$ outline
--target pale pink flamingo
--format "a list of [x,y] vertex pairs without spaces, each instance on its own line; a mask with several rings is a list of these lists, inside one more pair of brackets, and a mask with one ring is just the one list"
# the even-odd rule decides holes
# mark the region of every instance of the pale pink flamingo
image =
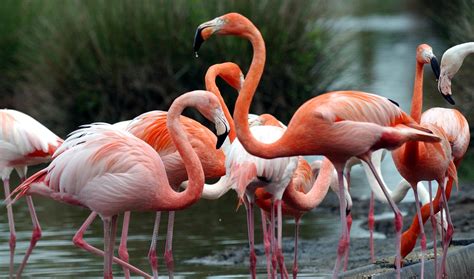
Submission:
[[35,174],[12,193],[17,194],[14,201],[25,195],[38,194],[63,202],[86,207],[99,214],[104,222],[104,278],[112,278],[112,265],[117,215],[126,211],[155,211],[184,209],[197,201],[200,197],[204,183],[204,173],[198,156],[192,147],[180,121],[180,115],[186,107],[194,107],[209,120],[215,124],[218,137],[228,134],[228,126],[218,100],[212,93],[205,91],[193,91],[178,97],[169,108],[167,125],[171,139],[179,152],[188,172],[189,187],[181,193],[175,192],[169,183],[162,160],[151,146],[127,132],[110,125],[98,124],[75,131],[56,152],[53,160],[49,167]]
[[[440,211],[444,205],[447,210],[447,202],[450,196],[453,183],[457,182],[456,172],[468,147],[470,138],[469,126],[465,117],[458,111],[454,109],[436,108],[431,108],[423,113],[420,123],[429,123],[438,127],[446,133],[452,151],[451,155],[452,161],[449,166],[448,171],[448,180],[445,188],[444,185],[444,179],[439,186],[435,197],[430,205],[426,205],[421,208],[421,217],[424,224],[431,215],[431,220],[433,228],[436,222],[432,216]],[[409,229],[404,232],[402,236],[401,249],[401,253],[402,257],[406,257],[413,249],[416,243],[417,238],[420,233],[420,223],[417,218],[414,218]],[[448,246],[453,232],[453,228],[450,222],[449,212],[447,211],[448,226],[445,239],[443,241],[443,256],[441,268],[441,274],[445,274],[445,264]],[[431,183],[429,186],[431,200]]]
[[[422,122],[423,126],[433,131],[436,135],[440,137],[441,141],[436,143],[422,142],[409,142],[392,152],[395,165],[403,178],[407,180],[413,188],[418,219],[421,225],[423,223],[421,213],[417,190],[417,184],[421,181],[429,181],[436,180],[443,189],[446,177],[456,177],[449,167],[451,163],[451,147],[445,131],[438,126],[432,123]],[[422,116],[423,94],[423,70],[424,64],[432,63],[431,64],[436,76],[438,76],[439,71],[439,67],[431,47],[426,44],[422,44],[417,47],[416,56],[416,68],[411,110],[411,116],[415,121],[420,122]],[[424,278],[424,257],[426,250],[426,238],[423,227],[421,227],[421,278]],[[433,238],[436,239],[436,223],[433,223]]]
[[438,89],[441,94],[452,104],[454,104],[454,101],[451,96],[452,95],[451,88],[451,81],[454,76],[459,70],[466,56],[474,53],[474,42],[469,42],[454,46],[445,51],[442,58],[441,62],[441,66],[439,78],[438,83]]
[[[114,125],[131,133],[151,145],[161,157],[170,183],[174,189],[178,189],[179,185],[188,178],[184,163],[176,147],[173,142],[166,126],[167,111],[152,111],[143,114],[132,120],[119,122]],[[180,120],[189,138],[191,145],[196,152],[203,167],[206,178],[218,178],[225,175],[225,158],[223,150],[215,148],[217,139],[214,134],[200,123],[187,117],[181,116]],[[222,78],[238,91],[243,81],[243,75],[238,65],[228,62],[214,65],[209,68],[205,77],[206,88],[217,96],[230,127],[229,137],[235,137],[235,133],[232,118],[215,83],[217,76]],[[130,217],[130,212],[125,212],[124,217],[119,253],[120,260],[114,257],[114,261],[121,264],[124,268],[125,278],[131,277],[127,266],[123,266],[122,262],[128,262],[127,240]],[[172,252],[172,245],[174,218],[174,211],[170,211],[169,215],[164,257],[168,271],[169,277],[173,278],[174,263]],[[161,212],[157,212],[154,225],[152,239],[148,256],[154,278],[158,278],[158,264],[156,254],[156,247],[159,225],[161,217]],[[73,238],[74,243],[80,247],[87,245],[81,232],[85,231],[97,214],[93,212]],[[220,137],[217,144],[221,145],[226,137]]]
[[[9,197],[10,193],[9,179],[11,172],[15,169],[19,176],[21,181],[25,180],[28,166],[44,163],[50,161],[51,156],[62,142],[62,139],[57,136],[43,125],[31,117],[19,111],[8,109],[0,109],[0,172],[4,187],[6,204],[10,201]],[[32,197],[27,197],[27,203],[33,226],[33,230],[30,243],[23,260],[17,272],[17,277],[20,277],[30,255],[37,242],[41,237],[41,228],[34,207]],[[9,270],[11,279],[13,275],[15,247],[16,247],[16,236],[13,212],[12,208],[8,206],[7,210],[10,233],[10,265]]]
[[[340,198],[344,195],[343,172],[346,161],[355,155],[367,162],[376,176],[378,177],[370,160],[370,152],[381,148],[393,149],[398,147],[407,141],[440,141],[439,137],[430,133],[428,129],[420,127],[415,121],[387,99],[379,96],[357,91],[343,91],[327,93],[313,98],[301,106],[296,112],[290,122],[287,129],[280,138],[272,143],[263,143],[255,139],[248,126],[248,111],[257,86],[262,75],[265,61],[265,47],[263,39],[257,28],[246,18],[239,14],[230,13],[204,23],[199,26],[196,32],[194,47],[196,52],[204,40],[208,39],[213,34],[241,36],[251,41],[254,51],[253,60],[237,100],[234,113],[237,135],[245,149],[251,154],[265,159],[298,155],[324,155],[333,163],[338,173]],[[346,221],[346,205],[344,199],[340,199],[340,209],[342,232],[338,250],[338,255],[333,276],[337,278],[341,258],[347,249],[348,235]],[[379,178],[379,182],[395,214],[397,236],[396,241],[397,259],[396,264],[398,278],[400,275],[400,252],[399,248],[402,223],[402,216],[396,205],[391,199]]]

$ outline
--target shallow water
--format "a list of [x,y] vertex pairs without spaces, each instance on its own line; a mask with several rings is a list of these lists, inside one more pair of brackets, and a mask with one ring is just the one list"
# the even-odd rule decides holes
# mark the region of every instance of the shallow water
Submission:
[[[440,55],[439,49],[444,49],[436,38],[431,37],[428,26],[413,16],[406,14],[399,15],[338,19],[336,32],[359,32],[353,42],[354,70],[349,76],[340,78],[357,78],[370,81],[360,90],[380,94],[397,101],[404,110],[408,109],[410,104],[415,64],[415,49],[419,43],[426,42],[432,45],[436,54]],[[202,258],[220,252],[231,247],[247,247],[245,212],[243,208],[235,213],[236,203],[235,194],[231,193],[217,201],[202,201],[185,211],[177,213],[175,226],[174,247],[175,269],[177,277],[208,278],[242,277],[247,279],[247,267],[224,261],[211,262]],[[77,277],[84,278],[101,276],[103,263],[102,259],[91,255],[73,246],[71,240],[75,232],[89,214],[88,210],[60,204],[41,198],[34,198],[40,222],[43,229],[43,237],[39,242],[31,257],[24,273],[25,277],[44,278],[49,277],[62,278]],[[129,234],[129,250],[131,263],[149,272],[147,254],[153,225],[154,215],[150,213],[133,213]],[[331,215],[312,212],[304,216],[301,228],[301,238],[315,241],[324,236],[338,233],[338,214]],[[14,207],[17,232],[17,250],[16,263],[20,262],[29,242],[31,224],[25,200],[21,200]],[[0,217],[0,279],[7,276],[9,256],[8,243],[9,234],[6,213],[3,207]],[[369,197],[362,170],[356,167],[353,172],[351,192],[356,196]],[[90,228],[85,237],[95,247],[102,247],[102,224],[98,219]],[[400,180],[389,155],[383,166],[383,171],[388,185],[395,185]],[[440,105],[444,105],[436,92],[431,70],[427,69],[425,74],[430,80],[425,79],[425,93]],[[166,229],[166,214],[163,215],[158,245],[160,274],[165,276],[164,264],[161,257],[164,245],[164,237]],[[286,221],[283,233],[285,237],[292,237],[293,231],[292,221]],[[256,242],[261,242],[259,216],[256,212]],[[116,275],[121,275],[121,271],[116,265],[113,270]],[[313,277],[324,274],[300,274],[304,276]],[[259,264],[258,271],[263,274],[264,266]],[[352,236],[364,236],[362,232]]]

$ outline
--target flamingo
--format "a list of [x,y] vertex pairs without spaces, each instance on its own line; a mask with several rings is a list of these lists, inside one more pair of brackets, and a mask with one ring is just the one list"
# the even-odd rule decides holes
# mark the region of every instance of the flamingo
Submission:
[[451,80],[454,76],[459,70],[466,56],[470,54],[474,53],[474,42],[469,42],[454,46],[448,49],[443,55],[441,62],[441,68],[438,83],[438,89],[439,91],[447,101],[454,105],[454,100],[452,99],[451,84]]
[[[286,196],[290,192],[297,192],[301,193],[299,199],[307,201],[311,203],[313,208],[317,207],[323,200],[327,193],[329,186],[338,195],[338,189],[337,176],[332,165],[328,159],[314,161],[310,164],[300,155],[297,168],[294,173],[292,179],[283,196],[282,209],[282,214],[288,216],[295,218],[295,231],[294,252],[293,271],[292,269],[293,278],[297,278],[298,268],[298,240],[300,219],[307,210],[301,211],[285,202]],[[264,234],[264,242],[265,252],[268,258],[270,243],[269,236],[267,232],[266,221],[269,218],[265,215],[271,211],[271,200],[272,196],[261,187],[255,192],[256,204],[262,209],[262,226]],[[347,189],[347,183],[345,183],[345,198],[347,202],[347,212],[351,212],[352,200]],[[269,269],[269,264],[267,259],[267,272]]]
[[[449,165],[448,173],[451,173],[447,182],[446,187],[444,187],[444,180],[439,186],[435,197],[430,205],[426,205],[421,208],[421,217],[424,223],[427,221],[428,217],[432,216],[440,211],[443,206],[447,206],[447,201],[450,196],[453,183],[456,182],[456,170],[459,166],[468,148],[470,138],[469,125],[465,117],[458,110],[441,108],[431,108],[423,113],[421,120],[422,123],[430,123],[439,127],[445,132],[452,150],[452,164]],[[402,234],[401,249],[401,253],[402,257],[406,257],[413,249],[416,243],[417,238],[421,230],[420,224],[416,218],[414,218],[409,228]],[[444,269],[446,258],[447,250],[453,230],[449,217],[447,217],[448,221],[448,227],[443,245],[443,250],[442,269]],[[444,274],[446,270],[442,270],[441,273]],[[431,218],[433,224],[436,222]],[[430,200],[431,198],[431,190],[430,192]]]
[[[381,148],[392,149],[397,148],[407,141],[440,141],[439,137],[432,134],[430,130],[419,126],[416,122],[388,99],[368,93],[355,91],[340,91],[327,93],[313,98],[302,105],[293,116],[286,130],[280,138],[272,143],[263,143],[255,139],[248,126],[248,110],[263,71],[265,60],[265,47],[263,39],[260,33],[250,20],[237,13],[229,13],[199,25],[196,32],[193,50],[198,51],[202,43],[214,34],[239,36],[248,39],[253,47],[254,53],[251,65],[237,100],[234,113],[237,136],[243,146],[250,154],[267,159],[299,155],[324,155],[332,162],[338,173],[342,234],[338,247],[338,255],[335,266],[333,277],[337,278],[341,258],[347,249],[348,237],[346,222],[346,202],[342,198],[344,194],[343,172],[345,163],[352,157],[356,156],[367,162],[378,179],[370,159],[370,152]],[[402,223],[402,216],[396,205],[391,199],[381,181],[377,179],[396,216],[395,220],[397,236],[396,241],[397,258],[396,263],[398,277],[400,277],[400,252],[399,248]]]
[[[446,134],[444,130],[433,123],[423,122],[422,125],[428,128],[441,138],[441,142],[436,143],[420,142],[409,142],[392,152],[395,165],[402,176],[409,182],[413,189],[415,196],[415,202],[419,224],[423,224],[417,191],[417,184],[421,181],[429,181],[436,180],[442,189],[446,176],[456,177],[456,173],[450,168],[451,158],[451,148]],[[414,87],[411,108],[411,116],[415,121],[420,122],[422,114],[423,94],[423,68],[424,64],[431,63],[436,75],[439,73],[438,64],[430,46],[426,44],[422,44],[417,47],[416,56],[416,69]],[[426,250],[426,238],[423,227],[421,227],[421,276],[423,279],[424,273],[424,257]],[[436,239],[436,234],[435,223],[433,223],[433,238]]]
[[196,202],[200,197],[204,183],[204,172],[198,157],[191,144],[180,120],[179,116],[186,107],[194,107],[209,120],[215,124],[218,138],[228,134],[228,126],[218,100],[213,94],[207,91],[192,91],[175,99],[168,112],[167,125],[171,139],[174,143],[185,165],[189,180],[189,188],[179,193],[174,191],[167,178],[164,165],[159,155],[151,146],[129,133],[111,125],[101,124],[91,125],[73,132],[55,154],[51,164],[28,179],[12,193],[15,197],[12,203],[25,195],[37,194],[73,205],[86,207],[99,214],[104,222],[104,278],[112,278],[112,265],[117,215],[123,212],[132,210],[145,211],[178,210],[186,208]]
[[[10,201],[9,197],[10,193],[9,179],[11,172],[15,169],[19,176],[21,181],[25,180],[27,173],[27,167],[38,164],[48,162],[54,152],[63,141],[51,131],[36,120],[22,112],[10,109],[1,109],[0,114],[0,172],[4,187],[6,204]],[[17,272],[17,277],[19,278],[27,262],[29,257],[37,242],[41,237],[41,228],[35,210],[32,198],[27,196],[27,203],[33,226],[33,230],[30,243],[22,262]],[[12,207],[8,207],[7,211],[10,233],[10,256],[9,275],[11,279],[13,275],[15,247],[16,247],[16,234]]]
[[[169,181],[174,189],[178,189],[179,185],[188,178],[184,163],[171,138],[166,125],[167,111],[152,111],[143,114],[131,120],[115,123],[114,126],[126,130],[151,145],[162,158]],[[192,146],[197,153],[203,167],[206,178],[214,178],[221,177],[226,173],[224,164],[225,158],[223,150],[213,148],[216,144],[216,138],[214,134],[198,122],[186,117],[182,116],[180,118]],[[243,75],[238,65],[230,62],[212,65],[207,71],[205,79],[207,89],[216,95],[223,109],[226,119],[232,118],[215,83],[218,75],[238,91],[243,81]],[[120,259],[114,257],[114,261],[122,265],[126,278],[130,277],[129,265],[123,263],[128,263],[127,238],[130,219],[130,213],[125,211],[119,253]],[[164,257],[168,271],[169,277],[173,277],[173,267],[172,244],[174,217],[174,211],[170,211],[169,215]],[[156,246],[158,230],[161,217],[161,213],[157,212],[154,225],[152,239],[148,256],[154,278],[158,278],[158,264],[156,254]],[[81,232],[85,231],[97,215],[94,211],[87,219],[73,239],[76,246],[86,249],[91,249],[84,246],[91,246],[84,240]],[[230,127],[229,136],[234,135],[233,121],[228,121]],[[219,146],[223,141],[225,147],[224,136],[218,139]],[[143,273],[133,267],[134,272]]]

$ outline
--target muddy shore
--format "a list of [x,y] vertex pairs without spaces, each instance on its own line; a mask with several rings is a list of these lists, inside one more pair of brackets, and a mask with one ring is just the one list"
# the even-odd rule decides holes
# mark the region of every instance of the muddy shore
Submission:
[[[313,240],[301,239],[298,246],[298,257],[300,274],[331,274],[336,256],[336,250],[339,234],[337,222],[334,233]],[[474,238],[474,184],[460,183],[459,190],[453,189],[449,205],[455,230],[454,240]],[[351,235],[350,250],[348,269],[352,269],[369,264],[370,254],[366,235],[367,223],[368,200],[355,198],[352,213],[354,221]],[[375,213],[382,219],[376,220],[375,229],[379,236],[374,241],[376,257],[378,261],[393,263],[394,255],[394,229],[391,211],[387,205],[376,202]],[[240,247],[227,249],[199,259],[191,259],[195,263],[226,265],[248,265],[248,247]],[[338,214],[338,207],[332,206],[337,203],[335,194],[331,193],[318,208],[314,209],[314,213],[325,213]],[[399,206],[404,214],[404,230],[410,225],[415,212],[414,203],[402,202]],[[294,250],[293,237],[284,237],[283,250],[287,266],[291,268]],[[263,247],[260,240],[256,238],[257,270],[264,272],[265,268],[265,259]],[[425,225],[429,247],[431,243],[431,225],[428,221]],[[413,252],[406,258],[411,261],[418,256]]]

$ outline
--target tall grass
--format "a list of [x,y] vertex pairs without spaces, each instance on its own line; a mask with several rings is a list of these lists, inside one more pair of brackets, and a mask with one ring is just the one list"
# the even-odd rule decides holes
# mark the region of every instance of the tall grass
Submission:
[[[261,31],[267,45],[267,61],[265,71],[254,102],[256,112],[271,112],[286,121],[296,107],[311,96],[325,90],[338,76],[343,67],[343,57],[339,55],[341,38],[333,34],[328,26],[317,20],[326,16],[327,8],[323,0],[317,1],[264,0],[260,1],[152,1],[112,0],[92,1],[63,1],[57,0],[31,1],[23,0],[2,9],[5,14],[15,11],[14,19],[21,21],[28,17],[28,24],[21,31],[21,36],[16,36],[14,58],[15,64],[13,90],[14,94],[13,105],[40,118],[63,134],[81,124],[93,121],[105,121],[112,122],[133,117],[145,111],[155,109],[167,109],[174,98],[185,91],[202,88],[204,73],[211,64],[234,60],[246,73],[251,59],[251,47],[248,42],[239,38],[225,38],[213,39],[204,46],[197,60],[193,55],[192,44],[195,28],[202,22],[231,11],[242,13],[254,22]],[[223,91],[229,104],[233,104],[236,95],[228,89]],[[0,18],[0,27],[5,19]]]
[[[427,12],[436,28],[435,28],[444,39],[449,47],[462,43],[474,41],[474,0],[457,0],[449,1],[435,0],[431,1],[425,0],[427,7],[431,7]],[[470,180],[474,180],[474,174],[471,169],[474,162],[474,151],[472,147],[473,143],[472,137],[474,133],[474,55],[466,58],[461,68],[452,81],[452,90],[457,107],[466,117],[470,123],[471,137],[471,146],[460,170],[460,175]]]

